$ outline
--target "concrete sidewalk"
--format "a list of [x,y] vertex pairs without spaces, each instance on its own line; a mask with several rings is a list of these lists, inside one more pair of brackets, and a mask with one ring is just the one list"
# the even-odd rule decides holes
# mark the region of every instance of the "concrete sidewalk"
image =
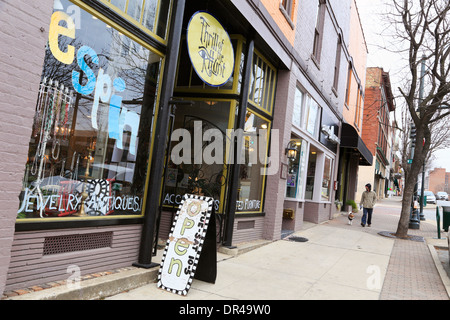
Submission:
[[[334,219],[319,225],[305,223],[304,229],[282,240],[271,242],[262,241],[247,245],[250,249],[254,244],[257,248],[244,253],[246,246],[240,246],[240,254],[236,255],[218,253],[217,278],[215,285],[194,279],[192,286],[186,297],[177,295],[157,288],[155,281],[157,276],[158,268],[148,270],[134,268],[113,274],[81,282],[81,289],[68,290],[66,285],[9,298],[13,300],[46,299],[96,299],[119,300],[309,300],[317,299],[360,300],[448,300],[449,278],[440,261],[436,248],[448,248],[447,241],[434,239],[436,235],[436,225],[431,221],[422,222],[419,230],[410,230],[409,234],[424,238],[425,241],[402,240],[378,234],[384,231],[395,232],[400,212],[400,198],[396,197],[381,200],[374,210],[372,227],[361,228],[360,222],[361,212],[356,215],[353,225],[348,225],[346,215],[339,215]],[[303,237],[309,241],[303,242],[293,241],[294,237]],[[157,256],[153,262],[159,262],[161,257]],[[445,232],[441,237],[448,237]]]

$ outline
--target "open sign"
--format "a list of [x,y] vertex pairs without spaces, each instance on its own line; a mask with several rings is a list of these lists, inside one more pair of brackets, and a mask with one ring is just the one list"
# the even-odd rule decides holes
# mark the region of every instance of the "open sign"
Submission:
[[174,220],[170,235],[162,258],[158,279],[157,287],[182,295],[186,295],[189,290],[199,263],[199,260],[206,236],[211,216],[213,214],[213,207],[214,199],[208,197],[192,195],[184,195]]

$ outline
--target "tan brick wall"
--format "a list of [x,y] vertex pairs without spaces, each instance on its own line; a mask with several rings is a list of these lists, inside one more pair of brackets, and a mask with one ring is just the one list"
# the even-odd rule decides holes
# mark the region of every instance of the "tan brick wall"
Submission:
[[435,168],[434,170],[429,173],[429,190],[436,194],[436,193],[440,191],[444,191],[445,186],[446,170],[445,168]]
[[32,123],[44,57],[44,51],[48,33],[48,27],[53,4],[53,0],[37,0],[33,1],[17,0],[1,0],[0,5],[0,40],[2,47],[0,54],[0,81],[1,85],[0,90],[0,116],[2,120],[0,126],[0,152],[2,156],[0,168],[0,294],[4,290],[8,268],[17,210],[19,206],[19,201],[18,197],[22,187],[21,183],[27,158],[29,140],[31,133]]

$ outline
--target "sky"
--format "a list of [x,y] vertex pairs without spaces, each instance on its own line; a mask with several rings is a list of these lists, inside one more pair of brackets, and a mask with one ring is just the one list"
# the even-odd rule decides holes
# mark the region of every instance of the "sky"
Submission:
[[[392,0],[356,0],[363,29],[368,48],[367,67],[382,67],[384,71],[389,72],[394,95],[398,97],[398,93],[397,89],[401,84],[403,68],[408,64],[399,54],[388,50],[394,47],[391,41],[392,37],[387,36],[392,29],[392,24],[387,23],[386,18],[386,14],[389,9],[387,4],[392,4]],[[439,167],[446,168],[447,172],[450,172],[450,149],[436,150],[434,156],[435,160],[429,165],[430,169]],[[396,104],[399,105],[401,98],[396,98]]]

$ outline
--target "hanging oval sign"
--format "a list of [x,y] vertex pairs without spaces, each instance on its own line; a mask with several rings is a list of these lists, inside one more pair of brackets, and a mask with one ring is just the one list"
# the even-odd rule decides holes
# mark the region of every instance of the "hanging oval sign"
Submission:
[[229,80],[233,73],[234,67],[234,50],[229,36],[219,21],[209,13],[202,11],[197,11],[191,18],[188,25],[187,34],[187,43],[189,56],[194,69],[199,77],[210,86],[217,87],[224,85]]

